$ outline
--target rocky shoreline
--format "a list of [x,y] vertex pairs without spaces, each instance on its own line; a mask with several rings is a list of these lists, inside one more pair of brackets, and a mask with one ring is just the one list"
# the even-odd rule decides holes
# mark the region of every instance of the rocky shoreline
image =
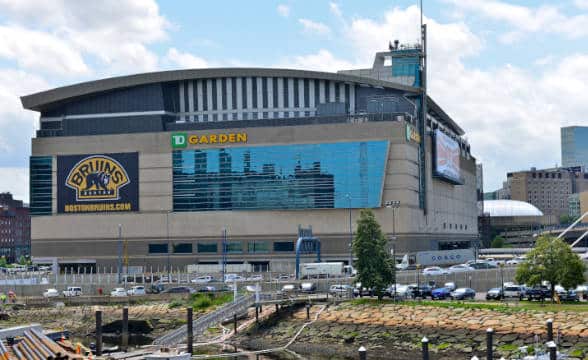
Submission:
[[[554,331],[560,334],[560,349],[570,355],[569,359],[588,359],[588,319],[583,312],[564,312],[516,311],[508,313],[482,309],[444,308],[429,306],[382,304],[373,305],[345,303],[323,311],[315,322],[303,330],[289,349],[311,358],[356,359],[358,347],[367,347],[370,359],[414,359],[420,357],[421,339],[425,336],[429,339],[431,359],[470,359],[473,355],[484,356],[486,349],[486,328],[491,327],[495,330],[494,341],[495,358],[503,356],[508,359],[517,358],[520,346],[536,347],[536,339],[542,345],[546,340],[545,321],[549,318],[554,319]],[[267,349],[285,345],[296,333],[306,321],[306,308],[290,308],[275,315],[258,326],[238,335],[233,341],[241,347],[252,349]],[[321,307],[317,305],[311,308],[311,320]]]

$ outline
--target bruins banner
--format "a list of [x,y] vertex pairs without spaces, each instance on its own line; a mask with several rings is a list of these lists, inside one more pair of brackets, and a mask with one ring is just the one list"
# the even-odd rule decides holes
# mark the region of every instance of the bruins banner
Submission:
[[105,154],[58,156],[57,161],[58,213],[117,212],[138,211],[138,153],[117,153],[115,154]]

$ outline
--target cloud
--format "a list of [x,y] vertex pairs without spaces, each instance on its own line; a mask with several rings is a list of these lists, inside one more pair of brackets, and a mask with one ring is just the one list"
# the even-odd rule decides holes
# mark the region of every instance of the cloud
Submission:
[[0,192],[8,192],[12,193],[13,197],[18,200],[22,200],[26,203],[29,203],[29,173],[28,168],[0,167],[0,183]]
[[[171,25],[159,12],[157,4],[152,0],[109,0],[98,2],[84,2],[69,0],[51,0],[40,2],[33,0],[0,0],[0,7],[5,15],[22,24],[27,24],[29,32],[45,33],[45,37],[52,40],[53,49],[58,45],[67,51],[64,55],[75,54],[90,55],[105,67],[106,73],[153,70],[157,68],[157,55],[148,49],[147,45],[166,39],[167,35],[166,31]],[[62,58],[53,56],[43,60],[58,61]],[[58,66],[57,72],[62,71]]]
[[[570,38],[579,38],[588,36],[588,27],[585,26],[588,21],[588,15],[583,14],[568,16],[561,12],[558,7],[549,5],[544,5],[536,7],[528,7],[520,5],[513,5],[502,1],[482,0],[470,0],[466,1],[458,0],[443,0],[447,3],[451,4],[461,11],[480,15],[492,20],[504,22],[521,32],[530,33],[540,32],[561,34]],[[575,4],[580,7],[587,4],[588,2],[584,0],[578,0]]]
[[343,16],[342,12],[338,4],[334,2],[330,2],[329,5],[329,9],[332,14],[337,17],[340,18]]
[[304,31],[311,34],[322,35],[328,35],[331,33],[331,29],[326,25],[320,22],[317,22],[307,19],[302,18],[297,21],[303,26]]
[[358,66],[347,61],[335,58],[328,50],[322,49],[317,52],[317,53],[291,57],[292,58],[287,58],[274,65],[273,67],[286,68],[300,69],[320,71],[333,72],[344,69],[350,69]]
[[290,14],[290,8],[289,6],[284,4],[281,4],[277,6],[277,11],[280,16],[288,18]]
[[574,0],[574,2],[575,6],[581,9],[588,9],[588,0]]
[[70,44],[60,38],[48,33],[37,31],[28,30],[18,26],[0,26],[0,57],[15,61],[19,67],[27,69],[41,71],[47,73],[55,73],[61,75],[77,75],[89,73],[88,67],[84,61],[80,52],[72,48]]
[[189,53],[179,51],[175,48],[170,48],[167,53],[164,59],[164,63],[168,63],[173,66],[183,68],[204,68],[210,66],[208,62],[204,59],[193,55]]

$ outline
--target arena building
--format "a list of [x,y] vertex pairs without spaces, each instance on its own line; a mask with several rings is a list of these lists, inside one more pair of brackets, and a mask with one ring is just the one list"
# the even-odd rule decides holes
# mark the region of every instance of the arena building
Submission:
[[477,238],[476,167],[462,129],[431,98],[423,96],[417,48],[395,48],[377,55],[372,73],[365,69],[335,73],[269,68],[219,68],[166,71],[109,78],[58,88],[22,97],[23,107],[40,113],[40,128],[32,142],[30,165],[30,209],[32,216],[32,256],[56,259],[63,265],[80,264],[116,266],[122,253],[130,266],[180,266],[226,262],[251,264],[255,270],[279,271],[293,266],[299,225],[312,226],[313,234],[320,239],[323,259],[349,261],[350,237],[361,208],[372,208],[397,253],[466,248]]

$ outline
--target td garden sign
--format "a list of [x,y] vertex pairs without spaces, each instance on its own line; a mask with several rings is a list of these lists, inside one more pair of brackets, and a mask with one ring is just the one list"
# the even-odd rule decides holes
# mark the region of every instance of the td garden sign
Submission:
[[247,143],[247,133],[229,133],[207,134],[195,135],[197,134],[179,133],[171,133],[171,144],[172,148],[185,148],[189,145],[205,145],[214,144],[237,143]]

